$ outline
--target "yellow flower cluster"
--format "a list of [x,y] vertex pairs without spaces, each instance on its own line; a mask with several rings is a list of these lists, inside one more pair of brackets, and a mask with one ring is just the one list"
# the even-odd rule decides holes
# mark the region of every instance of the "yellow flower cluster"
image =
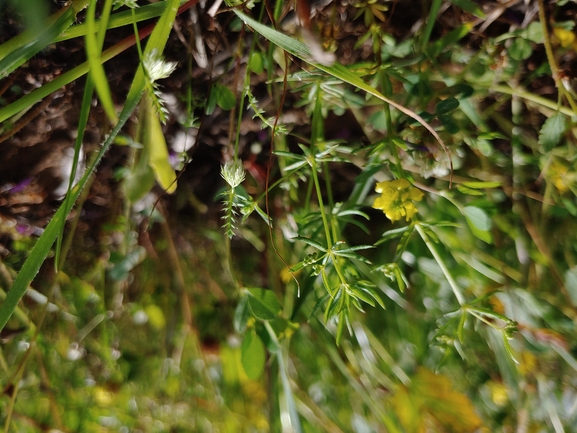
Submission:
[[375,189],[377,193],[381,193],[380,197],[376,198],[372,207],[376,209],[381,209],[390,220],[393,222],[405,217],[408,222],[417,212],[414,202],[419,201],[423,198],[423,193],[419,190],[411,185],[406,179],[398,179],[398,180],[378,182]]
[[554,184],[558,191],[562,194],[568,191],[575,182],[577,177],[575,173],[570,171],[570,168],[564,164],[556,160],[555,160],[550,164],[548,172],[550,181]]

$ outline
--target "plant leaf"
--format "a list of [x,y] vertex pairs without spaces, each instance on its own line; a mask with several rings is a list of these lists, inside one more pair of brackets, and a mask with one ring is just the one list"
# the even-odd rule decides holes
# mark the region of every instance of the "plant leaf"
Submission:
[[259,378],[264,370],[265,360],[265,350],[262,341],[257,334],[254,329],[253,329],[245,334],[241,347],[241,361],[246,374],[251,379],[255,380]]
[[272,320],[278,317],[282,310],[282,308],[276,296],[273,291],[259,288],[252,288],[248,289],[249,294],[248,302],[253,313],[259,320]]
[[167,146],[159,117],[153,105],[152,98],[148,92],[144,96],[145,110],[145,121],[143,124],[143,145],[148,153],[148,161],[160,186],[169,193],[173,193],[176,189],[177,185],[175,172],[170,164]]
[[468,225],[474,235],[480,239],[487,243],[492,243],[492,236],[490,231],[491,227],[491,220],[489,216],[481,209],[477,207],[471,206],[465,206],[462,211],[465,217]]
[[376,89],[365,82],[357,75],[340,63],[336,63],[330,66],[320,64],[315,62],[309,48],[303,43],[264,25],[253,19],[236,9],[232,11],[246,24],[276,45],[293,55],[340,80],[350,84],[374,96],[392,106],[409,117],[415,120],[426,128],[445,151],[448,152],[446,145],[439,135],[430,124],[425,121],[420,115],[383,95]]
[[539,133],[539,137],[538,141],[545,152],[549,152],[560,143],[561,139],[565,132],[566,128],[566,120],[564,115],[558,112],[545,121]]

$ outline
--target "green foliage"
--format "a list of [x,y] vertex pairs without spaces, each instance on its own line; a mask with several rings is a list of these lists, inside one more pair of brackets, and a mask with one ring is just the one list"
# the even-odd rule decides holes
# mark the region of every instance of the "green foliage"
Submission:
[[[546,24],[567,13],[558,5],[540,6],[538,23],[527,8],[524,25],[484,33],[500,11],[484,11],[472,0],[432,1],[414,26],[398,25],[392,1],[356,1],[347,6],[333,2],[316,11],[315,25],[293,35],[284,16],[286,2],[232,2],[213,18],[194,1],[168,0],[127,10],[77,0],[0,47],[0,78],[9,75],[39,52],[70,38],[85,36],[87,61],[10,103],[0,100],[1,134],[8,134],[36,103],[86,74],[68,194],[35,243],[13,230],[8,233],[14,241],[0,267],[1,385],[5,390],[0,412],[6,431],[39,431],[47,426],[58,431],[392,431],[572,431],[577,429],[575,406],[564,404],[577,395],[574,322],[577,318],[576,159],[575,100],[555,62],[577,49],[570,21],[555,23],[552,36]],[[223,146],[217,203],[200,203],[177,173],[194,153],[176,171],[169,158],[166,133],[175,127],[198,130],[195,147],[207,136]],[[65,226],[77,202],[75,225],[97,168],[113,144],[128,144],[115,180],[121,183],[95,245],[82,230],[65,239]],[[227,47],[228,61],[193,75],[195,49],[174,22],[182,11],[193,7],[190,19],[201,11],[206,22],[191,32],[197,44],[205,44],[197,32],[207,27],[239,45]],[[157,83],[182,66],[163,60],[171,29],[187,47],[188,77],[207,76],[207,86],[178,82],[178,101],[187,109],[171,114]],[[104,63],[135,44],[140,59],[118,118],[113,102],[114,84],[106,77]],[[112,127],[75,186],[74,179],[95,93]],[[134,37],[104,48],[109,29],[126,26],[135,31]],[[57,272],[34,279],[54,250]],[[354,24],[354,50],[336,31],[350,32]],[[151,29],[138,29],[138,22],[159,17]],[[205,170],[200,188],[215,186]],[[87,8],[85,21],[72,25],[81,9]],[[151,32],[143,50],[137,43]],[[258,150],[270,144],[270,155]]]

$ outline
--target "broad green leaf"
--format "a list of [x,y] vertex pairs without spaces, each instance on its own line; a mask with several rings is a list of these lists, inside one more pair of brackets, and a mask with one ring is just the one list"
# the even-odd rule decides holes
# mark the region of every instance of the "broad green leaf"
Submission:
[[276,296],[273,291],[257,288],[248,289],[249,294],[248,302],[255,317],[261,320],[273,320],[282,312],[282,308]]
[[143,123],[143,145],[148,153],[149,163],[160,186],[169,193],[173,193],[176,189],[177,185],[175,172],[170,164],[167,146],[159,117],[154,106],[150,95],[147,92],[144,97],[145,111],[145,120]]
[[226,111],[230,111],[235,107],[236,103],[236,99],[234,93],[226,86],[216,84],[213,88],[213,92],[216,88],[217,99],[217,103],[219,107]]
[[545,121],[539,133],[539,142],[545,152],[549,152],[550,151],[559,144],[566,130],[566,121],[565,116],[558,112]]
[[264,370],[265,360],[265,352],[263,343],[255,331],[253,329],[245,334],[241,347],[241,361],[246,375],[251,379],[255,380],[259,378]]
[[250,56],[249,66],[251,71],[256,74],[261,74],[264,70],[263,61],[263,57],[261,53],[257,52],[252,52]]
[[533,52],[532,44],[527,40],[518,36],[514,40],[510,47],[509,46],[508,52],[512,59],[519,61],[525,60],[530,57]]
[[206,114],[209,115],[213,113],[217,105],[225,111],[229,111],[235,107],[236,103],[236,99],[233,92],[227,87],[220,84],[214,84],[211,89],[206,110]]
[[474,235],[480,239],[487,243],[492,243],[492,237],[490,231],[492,225],[490,217],[481,209],[477,207],[469,206],[465,206],[462,211],[465,217],[468,225]]

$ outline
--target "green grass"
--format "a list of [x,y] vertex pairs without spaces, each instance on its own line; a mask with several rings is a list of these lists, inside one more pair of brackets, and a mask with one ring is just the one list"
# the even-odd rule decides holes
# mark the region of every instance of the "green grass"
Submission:
[[[468,1],[434,2],[419,14],[423,24],[404,28],[391,2],[356,2],[343,15],[335,1],[319,12],[312,30],[316,43],[287,28],[281,16],[285,2],[230,4],[214,19],[202,14],[202,30],[226,39],[229,58],[215,69],[197,73],[191,51],[198,37],[182,27],[188,13],[205,13],[196,1],[169,0],[130,9],[77,0],[44,20],[44,24],[0,45],[0,77],[16,72],[41,51],[74,38],[84,37],[87,60],[37,89],[0,106],[1,131],[5,136],[39,102],[72,83],[83,83],[73,168],[67,195],[35,243],[14,232],[1,272],[0,329],[11,337],[0,348],[1,387],[0,416],[5,431],[34,432],[49,428],[65,431],[390,431],[573,431],[577,426],[577,410],[570,402],[577,396],[574,322],[577,318],[576,142],[574,89],[565,89],[558,75],[560,60],[577,50],[569,2],[547,5],[539,0],[539,14],[523,29],[496,21],[488,34],[477,31],[492,15]],[[80,208],[86,201],[99,167],[113,146],[128,145],[121,167],[115,167],[114,205],[95,236],[74,228],[83,224]],[[190,186],[191,167],[212,167],[194,153],[207,137],[222,144],[221,188],[211,202],[199,203]],[[95,96],[110,124],[77,185],[73,183]],[[134,69],[127,97],[119,105],[104,65],[128,50],[137,52],[141,63]],[[165,125],[200,134],[176,171],[170,163]],[[175,96],[184,111],[168,113],[160,80],[180,80]],[[135,34],[110,46],[104,40],[123,26]],[[318,64],[318,46],[337,53],[337,63]],[[165,54],[184,51],[176,75]],[[212,174],[202,170],[201,188],[213,188]],[[351,45],[345,27],[358,30]],[[56,272],[48,271],[53,254]]]

